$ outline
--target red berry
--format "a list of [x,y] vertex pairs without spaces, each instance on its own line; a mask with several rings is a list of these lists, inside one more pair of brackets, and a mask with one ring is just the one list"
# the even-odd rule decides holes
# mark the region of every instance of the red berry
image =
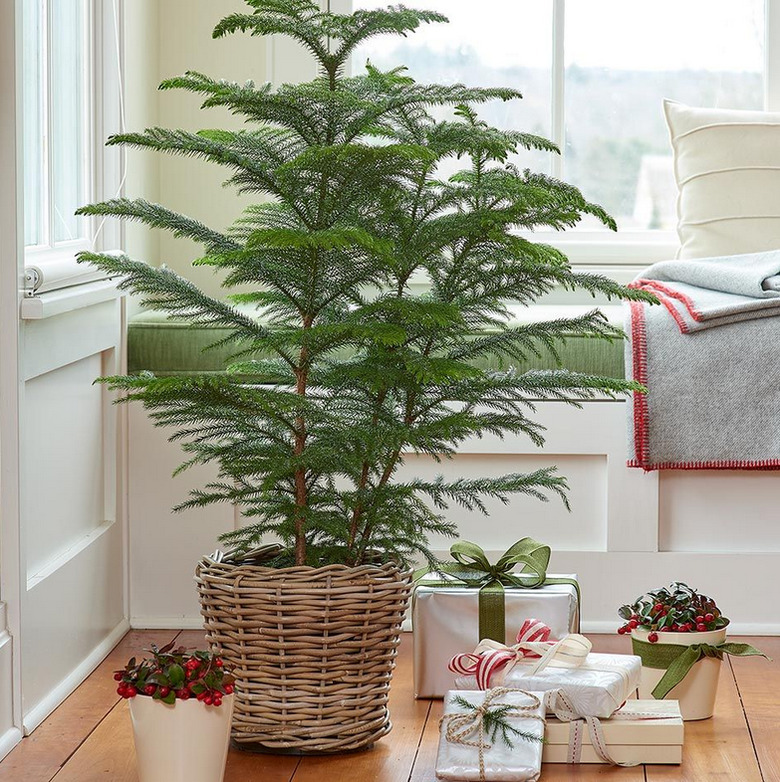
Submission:
[[144,693],[149,696],[153,696],[157,689],[156,685],[152,684],[149,684],[144,687]]
[[633,629],[637,628],[639,624],[637,620],[635,619],[631,619],[628,623],[628,628]]
[[655,632],[651,632],[648,636],[647,640],[651,643],[656,643],[658,640],[658,634]]
[[114,680],[118,682],[123,680],[123,673],[118,672],[114,674]]
[[165,698],[170,692],[171,691],[170,687],[164,686],[159,688],[161,689],[159,690],[161,698]]
[[226,684],[224,688],[226,694],[230,695],[234,692],[234,688],[232,684]]
[[222,700],[221,698],[217,698],[215,697],[213,701],[213,705],[216,707],[218,707],[222,705]]
[[713,613],[707,613],[704,618],[705,622],[709,623],[713,621],[714,621],[715,617]]
[[176,692],[177,696],[180,700],[188,700],[191,696],[189,690],[185,688],[182,688]]
[[131,685],[129,685],[126,689],[126,696],[127,698],[131,698],[136,696],[138,691],[137,690],[135,686]]
[[623,626],[622,626],[617,629],[617,633],[622,635],[626,633],[626,628]]
[[210,695],[206,695],[203,699],[203,702],[207,705],[212,705],[213,703],[213,697],[209,694]]
[[223,667],[224,663],[222,659],[220,658],[215,658],[214,663],[217,667]]
[[705,617],[702,615],[697,615],[695,618],[695,619],[696,625],[705,621]]
[[202,692],[197,695],[197,700],[200,701],[204,701],[207,696],[207,692]]
[[706,632],[707,630],[706,624],[702,623],[698,623],[700,624],[697,624],[696,629],[698,632]]

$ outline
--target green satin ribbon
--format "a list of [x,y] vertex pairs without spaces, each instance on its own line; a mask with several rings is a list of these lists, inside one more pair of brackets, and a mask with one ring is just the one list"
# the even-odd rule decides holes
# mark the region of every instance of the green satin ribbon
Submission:
[[[488,638],[502,643],[506,641],[505,618],[505,587],[534,589],[553,584],[568,584],[574,586],[578,602],[578,618],[581,611],[581,599],[579,586],[575,579],[547,577],[547,570],[551,554],[550,546],[527,537],[516,542],[492,565],[483,550],[478,544],[466,541],[460,541],[451,546],[450,553],[455,562],[439,565],[436,572],[448,575],[450,579],[426,579],[427,569],[419,571],[414,576],[418,585],[433,587],[462,586],[479,589],[479,640]],[[519,571],[514,569],[520,565]]]
[[688,646],[673,644],[653,644],[632,637],[633,653],[641,657],[643,666],[666,671],[652,692],[654,699],[662,699],[686,677],[692,667],[701,659],[712,658],[722,660],[724,654],[740,657],[753,656],[768,657],[750,644],[725,642],[716,646],[704,643],[692,644]]

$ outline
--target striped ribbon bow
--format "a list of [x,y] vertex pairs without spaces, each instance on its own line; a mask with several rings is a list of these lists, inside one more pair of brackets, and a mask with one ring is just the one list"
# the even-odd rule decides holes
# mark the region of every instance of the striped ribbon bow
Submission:
[[531,619],[525,621],[517,635],[517,643],[511,647],[489,639],[483,639],[472,653],[457,655],[450,660],[448,667],[455,674],[475,676],[478,689],[486,690],[497,684],[503,684],[509,672],[518,664],[526,659],[535,661],[524,667],[524,675],[532,675],[551,665],[571,668],[578,667],[584,663],[592,647],[588,639],[578,634],[569,634],[559,641],[550,640],[551,629],[539,620]]

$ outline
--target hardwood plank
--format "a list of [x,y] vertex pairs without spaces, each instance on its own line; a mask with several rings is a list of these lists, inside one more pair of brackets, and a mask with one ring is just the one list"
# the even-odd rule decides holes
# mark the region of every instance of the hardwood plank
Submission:
[[[115,706],[110,713],[92,733],[54,778],[54,782],[138,782],[135,752],[128,703],[123,701]],[[298,763],[298,758],[256,755],[230,750],[224,782],[236,782],[240,780],[248,782],[289,782]]]
[[[646,782],[716,782],[720,781],[763,782],[757,761],[739,695],[729,663],[722,664],[714,717],[707,720],[685,722],[685,741],[683,751],[683,761],[681,766],[646,766]],[[777,779],[768,775],[764,780]]]
[[425,725],[409,782],[436,782],[435,768],[439,739],[439,721],[443,713],[443,700],[436,700],[431,702],[431,707]]
[[111,780],[111,782],[138,782],[128,702],[122,701],[117,703],[108,715],[87,738],[54,778],[56,782],[97,782],[97,780]]
[[[643,766],[629,767],[628,768],[611,766],[604,764],[586,764],[574,765],[546,763],[542,765],[542,774],[541,779],[545,782],[602,782],[606,780],[618,780],[622,782],[642,782],[646,779]],[[708,782],[709,778],[701,778],[698,782]]]
[[738,639],[752,644],[770,656],[772,661],[761,658],[730,658],[731,666],[747,720],[764,780],[780,780],[780,745],[777,740],[778,720],[778,704],[780,700],[780,638],[755,637],[757,638]]
[[324,779],[337,779],[341,782],[407,782],[411,773],[431,703],[426,700],[415,700],[413,695],[411,634],[405,633],[402,638],[398,661],[390,696],[390,706],[393,731],[369,750],[351,755],[328,757],[303,757],[294,776],[294,782],[320,782]]
[[164,644],[178,635],[176,630],[156,631],[130,631],[91,675],[30,736],[23,739],[0,764],[0,782],[49,782],[90,733],[119,701],[111,672],[125,664],[127,659],[152,643]]

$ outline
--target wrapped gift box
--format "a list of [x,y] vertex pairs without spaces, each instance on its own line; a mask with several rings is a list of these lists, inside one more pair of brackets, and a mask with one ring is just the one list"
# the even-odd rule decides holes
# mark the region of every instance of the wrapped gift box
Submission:
[[[447,737],[448,715],[468,714],[469,710],[454,702],[455,696],[460,696],[475,706],[481,706],[488,695],[496,691],[451,691],[446,694],[444,705],[444,714],[440,726],[440,735],[436,766],[436,777],[441,780],[476,781],[483,779],[487,782],[534,782],[539,779],[541,771],[544,725],[543,693],[530,693],[516,690],[496,693],[494,703],[516,705],[525,712],[526,716],[507,714],[506,720],[514,729],[538,736],[539,741],[531,741],[518,737],[511,737],[512,747],[505,744],[499,735],[494,742],[485,736],[490,746],[483,751],[484,777],[480,775],[479,752],[478,747],[450,741]],[[475,729],[463,739],[468,742],[476,743],[480,737]]]
[[[678,702],[673,700],[630,700],[610,719],[601,721],[601,726],[609,753],[616,762],[623,763],[661,764],[681,764],[684,733],[684,724],[680,714]],[[573,723],[567,723],[551,717],[547,721],[542,760],[547,763],[569,763],[569,741]],[[582,748],[578,763],[604,763],[592,746],[589,731],[581,730]],[[658,715],[672,715],[659,718]]]
[[[449,690],[454,688],[454,675],[447,668],[450,659],[460,653],[473,650],[480,641],[478,612],[479,590],[460,586],[446,587],[432,587],[421,585],[415,588],[412,604],[413,642],[414,648],[414,688],[416,698],[441,698]],[[506,635],[505,643],[513,644],[518,630],[527,618],[534,617],[550,627],[553,638],[560,638],[578,629],[579,613],[576,590],[571,584],[551,584],[533,589],[505,587]],[[564,578],[576,580],[576,574],[554,575],[550,578]]]
[[[503,677],[499,673],[491,682],[491,687],[500,685],[534,691],[563,690],[576,712],[581,715],[608,718],[628,700],[638,688],[641,677],[641,660],[638,656],[590,653],[580,667],[558,667],[553,663],[537,673],[530,673],[534,661],[520,662]],[[475,689],[477,685],[475,676],[457,676],[455,682],[456,689]]]

